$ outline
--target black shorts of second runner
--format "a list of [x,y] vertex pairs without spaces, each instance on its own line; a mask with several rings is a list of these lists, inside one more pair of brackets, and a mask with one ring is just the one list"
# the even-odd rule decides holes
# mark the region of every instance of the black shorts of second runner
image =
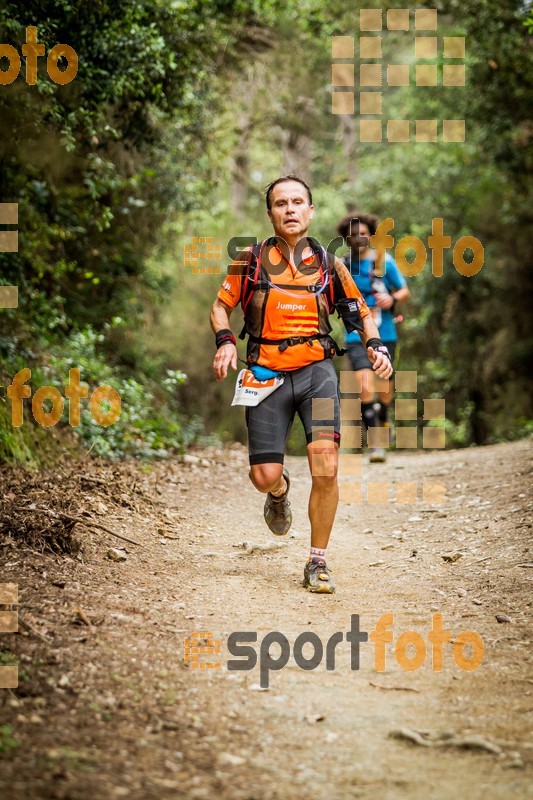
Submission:
[[[284,462],[285,443],[296,413],[300,418],[304,427],[307,444],[316,440],[328,440],[340,443],[340,400],[338,379],[331,359],[326,359],[286,373],[284,383],[255,407],[246,407],[246,421],[248,429],[249,460],[251,465]],[[332,403],[312,403],[319,398],[330,399]]]
[[[361,342],[353,342],[346,345],[349,357],[353,370],[357,371],[365,369],[372,369],[372,364],[367,355],[366,350]],[[392,363],[394,363],[394,359],[396,346],[396,341],[392,342],[383,342],[390,354]]]

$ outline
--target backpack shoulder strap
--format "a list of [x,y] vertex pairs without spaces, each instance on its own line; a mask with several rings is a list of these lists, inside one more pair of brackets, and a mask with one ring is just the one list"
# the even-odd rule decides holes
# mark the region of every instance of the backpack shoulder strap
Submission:
[[320,288],[319,293],[324,293],[328,307],[328,313],[331,314],[334,309],[334,302],[335,256],[330,253],[321,245],[317,241],[316,246],[312,246],[313,251],[318,261],[320,273]]
[[241,295],[240,300],[243,312],[245,314],[249,302],[259,277],[261,256],[264,242],[259,242],[252,246],[247,253],[247,262],[242,261],[243,265],[241,288]]
[[329,312],[332,313],[334,309],[335,296],[334,283],[336,273],[335,266],[335,255],[326,251],[327,261],[327,269],[328,289],[327,296],[328,300]]
[[346,262],[346,260],[350,258],[346,256],[339,260],[342,265],[337,266],[335,263],[335,259],[333,259],[333,266],[334,274],[332,284],[333,282],[333,288],[335,303],[338,303],[339,301],[351,296],[350,284],[355,281],[350,271],[350,261]]

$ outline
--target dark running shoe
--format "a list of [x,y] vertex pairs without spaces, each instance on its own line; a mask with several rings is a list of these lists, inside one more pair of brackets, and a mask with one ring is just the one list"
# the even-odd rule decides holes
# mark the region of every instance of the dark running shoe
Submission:
[[288,495],[290,487],[290,481],[288,472],[284,467],[283,474],[287,484],[287,490],[283,495],[278,498],[268,492],[264,508],[264,517],[267,524],[271,531],[277,535],[283,535],[287,533],[291,526],[292,522],[292,513],[290,509],[290,504],[288,500]]
[[315,593],[335,593],[335,583],[327,567],[325,560],[321,559],[313,560],[307,562],[304,569],[304,578],[301,584],[309,591]]

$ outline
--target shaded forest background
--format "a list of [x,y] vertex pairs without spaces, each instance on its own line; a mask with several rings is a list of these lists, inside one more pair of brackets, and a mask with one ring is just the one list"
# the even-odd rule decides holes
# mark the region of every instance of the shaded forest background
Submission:
[[[408,280],[413,298],[404,310],[398,368],[418,371],[420,397],[446,397],[448,443],[461,446],[512,439],[531,433],[530,233],[531,120],[531,11],[522,1],[454,0],[426,4],[439,10],[439,42],[444,35],[466,36],[467,86],[383,88],[385,119],[466,118],[466,143],[359,143],[357,117],[331,114],[331,35],[358,35],[359,4],[313,0],[257,2],[253,0],[115,0],[5,3],[0,10],[0,40],[21,50],[27,25],[35,25],[47,51],[57,43],[71,44],[79,56],[79,72],[72,83],[60,87],[47,78],[45,58],[41,58],[37,86],[26,85],[24,58],[20,78],[0,89],[0,201],[19,203],[19,253],[0,253],[0,284],[19,286],[19,308],[0,310],[0,383],[7,385],[18,370],[30,366],[32,392],[42,385],[66,386],[69,368],[77,366],[89,388],[108,383],[120,392],[123,407],[119,422],[105,430],[94,423],[86,407],[79,430],[68,427],[68,409],[57,428],[45,430],[32,423],[29,400],[21,429],[12,428],[10,403],[0,399],[0,461],[35,464],[51,460],[60,449],[81,444],[96,455],[162,457],[195,442],[244,440],[243,415],[229,406],[234,383],[214,384],[211,367],[214,345],[207,315],[222,276],[195,273],[185,264],[184,247],[195,237],[210,237],[221,247],[222,259],[203,263],[225,269],[227,241],[233,236],[269,236],[263,190],[278,175],[295,171],[312,184],[316,213],[311,233],[325,244],[334,237],[337,222],[347,211],[362,210],[394,218],[396,241],[409,234],[428,240],[432,218],[441,217],[453,243],[463,235],[476,236],[485,246],[485,265],[470,279],[457,273],[446,250],[443,278],[432,276],[429,262],[421,274]],[[413,21],[409,33],[383,32],[385,62],[413,62]],[[296,431],[290,443],[296,452],[301,445]],[[364,8],[382,7],[366,0]]]

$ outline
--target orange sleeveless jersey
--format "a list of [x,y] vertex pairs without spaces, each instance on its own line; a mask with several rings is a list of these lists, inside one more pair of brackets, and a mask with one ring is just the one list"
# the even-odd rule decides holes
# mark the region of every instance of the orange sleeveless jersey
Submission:
[[[319,310],[319,297],[315,293],[299,290],[291,291],[287,286],[307,287],[320,281],[320,268],[311,249],[305,248],[299,270],[287,260],[277,247],[272,246],[269,254],[269,278],[270,286],[265,306],[261,336],[266,339],[282,339],[299,336],[308,336],[319,332],[319,313],[324,314],[325,295],[320,300],[323,309]],[[281,353],[277,345],[261,344],[257,363],[274,370],[292,371],[325,358],[325,350],[318,340],[292,345]],[[366,317],[370,312],[350,273],[340,260],[335,259],[336,278],[334,282],[335,301],[343,297],[356,298],[359,302],[361,317]],[[231,307],[236,307],[240,301],[244,268],[242,262],[234,261],[217,295],[220,300]],[[259,290],[253,293],[260,296],[258,300],[263,303],[265,291]],[[276,275],[270,272],[272,268]]]

